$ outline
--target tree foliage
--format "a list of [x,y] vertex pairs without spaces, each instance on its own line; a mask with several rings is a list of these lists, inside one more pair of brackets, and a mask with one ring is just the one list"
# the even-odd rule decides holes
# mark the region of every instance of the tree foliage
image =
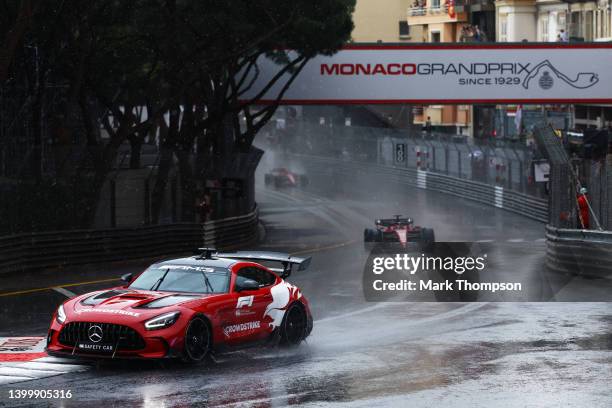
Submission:
[[[256,71],[259,57],[268,56],[277,62],[279,72],[295,76],[309,59],[318,54],[332,54],[351,38],[354,0],[105,0],[48,2],[4,0],[3,5],[7,11],[0,32],[4,37],[5,52],[0,55],[0,75],[5,71],[5,77],[0,76],[0,86],[12,77],[17,78],[21,75],[15,60],[20,47],[37,47],[41,92],[61,93],[59,106],[47,107],[47,120],[56,115],[55,121],[72,132],[77,143],[87,147],[96,169],[88,212],[92,215],[105,179],[115,163],[119,146],[128,141],[132,147],[132,167],[138,167],[139,148],[146,138],[159,137],[160,159],[154,199],[160,202],[172,161],[178,161],[185,201],[193,200],[195,175],[193,165],[187,158],[197,142],[198,162],[205,162],[205,172],[225,173],[224,166],[237,155],[250,153],[254,135],[272,116],[278,105],[257,106],[257,100],[241,102],[241,96],[251,84],[239,73]],[[100,139],[100,128],[110,135],[108,139]],[[286,81],[286,76],[278,75],[274,81]]]

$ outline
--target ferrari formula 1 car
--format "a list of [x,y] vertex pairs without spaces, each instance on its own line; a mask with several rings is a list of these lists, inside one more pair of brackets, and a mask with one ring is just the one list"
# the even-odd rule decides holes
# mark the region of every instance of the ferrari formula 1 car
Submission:
[[265,186],[273,186],[277,188],[282,187],[297,187],[299,186],[304,187],[308,186],[309,181],[306,175],[294,173],[285,168],[275,168],[265,175]]
[[395,215],[391,219],[378,219],[375,221],[376,229],[364,229],[364,243],[399,242],[402,246],[406,246],[410,242],[415,242],[419,244],[423,250],[429,250],[435,242],[434,229],[424,228],[420,226],[414,226],[412,218],[404,218],[400,215]]
[[[129,274],[122,276],[126,285],[74,297],[60,305],[53,317],[48,334],[46,352],[51,355],[60,356],[155,359],[160,358],[179,358],[186,362],[200,362],[211,352],[225,348],[267,343],[293,345],[298,344],[310,334],[313,324],[308,302],[299,289],[285,281],[293,269],[306,270],[311,258],[297,258],[287,254],[255,251],[251,252],[217,253],[206,249],[202,255],[164,261],[152,265],[136,277]],[[269,268],[261,264],[280,264],[283,268]]]

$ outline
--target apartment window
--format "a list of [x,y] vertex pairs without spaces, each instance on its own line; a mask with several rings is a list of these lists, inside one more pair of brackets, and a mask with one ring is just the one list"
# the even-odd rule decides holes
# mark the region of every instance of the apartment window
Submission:
[[579,38],[583,37],[582,33],[581,32],[580,16],[580,12],[572,12],[570,16],[570,20],[569,31],[570,38],[574,37],[575,38]]
[[544,42],[548,42],[549,41],[549,37],[548,33],[549,29],[549,25],[548,16],[547,16],[540,19],[540,41]]
[[440,7],[440,0],[432,0],[431,4],[431,8],[434,9],[439,9]]
[[505,16],[503,17],[500,16],[499,21],[500,26],[499,31],[499,41],[502,42],[507,42],[507,21]]
[[593,20],[594,18],[593,11],[587,11],[585,14],[584,19],[585,23],[584,28],[584,37],[585,41],[592,41],[593,39]]
[[439,31],[432,31],[431,34],[431,42],[433,43],[437,43],[441,42],[441,36]]
[[566,29],[566,13],[564,12],[559,12],[557,15],[557,25],[559,29]]
[[409,36],[409,26],[407,22],[408,21],[399,21],[399,37],[401,38],[405,38]]

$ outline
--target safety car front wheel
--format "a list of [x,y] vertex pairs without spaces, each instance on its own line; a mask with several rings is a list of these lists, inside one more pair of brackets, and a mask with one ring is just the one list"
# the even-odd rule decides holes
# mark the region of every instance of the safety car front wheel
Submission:
[[198,363],[204,360],[210,351],[211,343],[211,332],[207,321],[202,316],[195,316],[188,324],[185,333],[184,344],[183,361],[187,363]]

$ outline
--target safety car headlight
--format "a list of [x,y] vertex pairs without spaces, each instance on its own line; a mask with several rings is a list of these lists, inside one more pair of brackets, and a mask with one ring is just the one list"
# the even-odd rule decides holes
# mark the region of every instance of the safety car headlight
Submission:
[[154,330],[168,327],[175,323],[180,315],[180,312],[176,311],[158,316],[146,321],[144,325],[147,330]]
[[64,323],[66,319],[66,315],[64,309],[63,304],[58,307],[56,315],[56,320],[61,324],[63,324]]

